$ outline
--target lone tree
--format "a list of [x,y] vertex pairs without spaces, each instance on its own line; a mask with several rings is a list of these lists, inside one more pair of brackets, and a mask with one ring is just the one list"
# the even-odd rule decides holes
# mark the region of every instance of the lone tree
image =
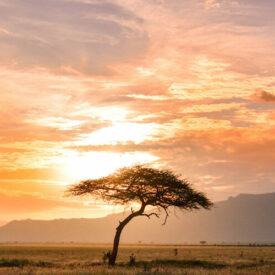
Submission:
[[[119,221],[119,225],[117,226],[112,251],[109,256],[109,265],[115,265],[121,233],[124,227],[135,217],[140,216],[144,216],[148,218],[152,216],[159,218],[162,209],[166,214],[163,225],[165,224],[169,215],[168,208],[175,207],[182,210],[190,210],[203,208],[208,209],[214,204],[202,193],[195,191],[187,180],[181,178],[169,170],[161,170],[138,165],[128,168],[121,168],[111,175],[97,179],[85,180],[76,185],[71,186],[68,190],[69,194],[79,196],[88,194],[96,199],[99,198],[116,204],[127,205],[134,202],[140,204],[140,208],[136,210],[131,209],[131,213],[123,221]],[[147,205],[158,211],[152,211],[151,213],[145,212]]]

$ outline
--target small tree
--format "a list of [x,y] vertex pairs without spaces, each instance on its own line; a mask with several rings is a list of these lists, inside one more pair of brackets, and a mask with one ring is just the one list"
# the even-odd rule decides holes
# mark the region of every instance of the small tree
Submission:
[[[131,213],[123,221],[119,221],[119,225],[117,226],[112,251],[109,257],[109,265],[115,265],[121,233],[124,227],[135,217],[140,216],[144,216],[148,218],[155,216],[159,219],[160,210],[164,210],[166,215],[163,224],[165,224],[169,215],[168,208],[173,207],[183,210],[190,210],[202,208],[208,209],[212,206],[212,202],[202,193],[195,191],[187,180],[181,178],[169,170],[161,170],[138,165],[128,168],[121,168],[111,175],[97,179],[81,181],[79,184],[71,186],[68,190],[71,195],[79,196],[88,194],[93,196],[96,200],[98,198],[115,204],[128,205],[134,202],[140,204],[140,208],[136,210],[131,209]],[[144,210],[149,206],[154,207],[155,211],[149,213]]]

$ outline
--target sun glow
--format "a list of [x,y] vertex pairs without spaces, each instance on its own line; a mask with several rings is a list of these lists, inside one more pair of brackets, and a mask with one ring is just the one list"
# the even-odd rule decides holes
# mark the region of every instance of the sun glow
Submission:
[[157,161],[158,158],[147,153],[123,153],[125,154],[117,153],[101,152],[77,153],[72,151],[68,153],[66,164],[63,172],[76,181],[90,178],[98,178],[113,173],[115,170],[125,166],[130,166],[136,164],[150,163],[151,162]]
[[97,145],[110,144],[123,143],[131,141],[137,144],[145,140],[146,139],[150,139],[157,127],[154,123],[143,124],[133,123],[114,123],[112,126],[103,128],[88,135],[83,136],[81,141],[76,142],[76,145]]

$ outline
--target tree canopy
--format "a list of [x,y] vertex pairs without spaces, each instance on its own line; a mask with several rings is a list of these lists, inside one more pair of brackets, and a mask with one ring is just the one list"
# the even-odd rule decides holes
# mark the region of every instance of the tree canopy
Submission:
[[96,199],[102,199],[110,202],[114,204],[128,205],[131,203],[140,203],[140,210],[132,210],[131,214],[122,221],[117,228],[113,249],[109,260],[109,264],[114,265],[116,257],[121,232],[125,225],[133,218],[137,216],[145,216],[149,218],[153,215],[159,217],[160,211],[156,212],[154,210],[150,213],[145,212],[147,206],[153,207],[153,209],[164,210],[166,214],[164,222],[165,225],[168,215],[168,208],[173,207],[183,210],[190,210],[203,208],[208,210],[214,204],[202,193],[194,190],[191,185],[186,179],[181,179],[180,175],[175,175],[171,170],[165,169],[158,169],[139,165],[127,168],[121,168],[111,175],[97,179],[82,180],[79,184],[71,186],[68,190],[69,193],[76,196],[86,195],[90,195]]
[[138,202],[142,205],[156,207],[167,212],[168,208],[172,206],[176,207],[180,209],[189,210],[204,208],[208,209],[212,206],[212,202],[202,193],[194,190],[186,179],[181,179],[180,176],[176,175],[170,170],[167,169],[163,170],[138,165],[128,168],[121,168],[111,175],[97,179],[91,179],[82,181],[78,184],[71,187],[68,191],[73,195],[78,196],[88,194],[94,197],[116,204],[126,205],[132,202]]

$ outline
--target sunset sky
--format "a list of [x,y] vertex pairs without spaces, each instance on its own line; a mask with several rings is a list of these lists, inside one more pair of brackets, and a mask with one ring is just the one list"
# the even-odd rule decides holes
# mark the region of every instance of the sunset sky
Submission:
[[83,179],[104,176],[121,167],[149,162],[153,167],[170,168],[181,174],[212,199],[218,201],[242,193],[267,193],[275,190],[275,0],[66,0],[0,0],[0,222],[15,219],[43,219],[102,216],[122,209],[86,198],[82,200],[64,196],[64,191],[68,185]]

